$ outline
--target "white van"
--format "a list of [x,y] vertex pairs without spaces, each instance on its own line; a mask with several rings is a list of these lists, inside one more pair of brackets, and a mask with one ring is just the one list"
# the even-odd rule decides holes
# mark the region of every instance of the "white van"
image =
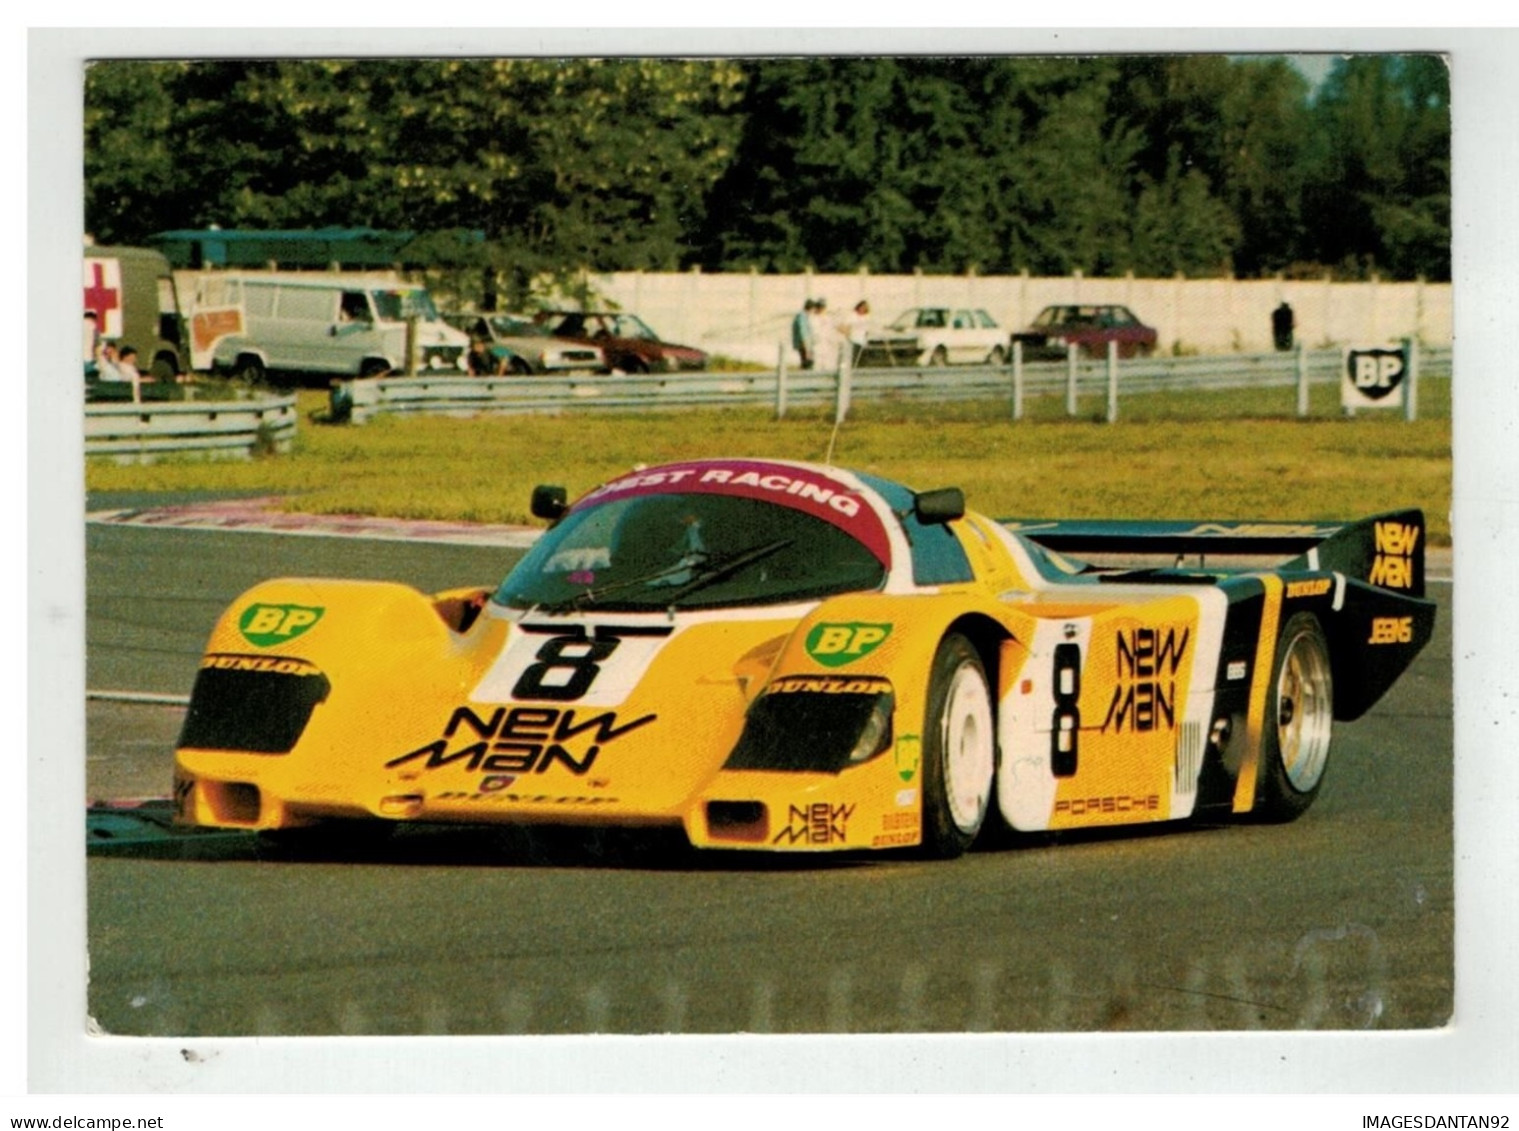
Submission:
[[[441,320],[427,290],[422,286],[355,276],[213,273],[197,279],[192,317],[192,342],[212,370],[250,381],[261,380],[267,371],[360,376],[407,373],[413,358],[418,374],[465,372],[468,336]],[[408,323],[415,325],[415,340],[408,358]]]

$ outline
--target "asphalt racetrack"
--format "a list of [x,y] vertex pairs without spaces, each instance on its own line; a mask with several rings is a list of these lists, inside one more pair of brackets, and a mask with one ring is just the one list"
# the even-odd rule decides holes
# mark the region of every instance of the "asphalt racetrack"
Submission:
[[[1442,607],[1433,641],[1388,697],[1361,721],[1338,726],[1328,777],[1314,808],[1292,826],[1217,825],[1038,841],[949,861],[694,854],[669,837],[477,829],[405,829],[381,848],[276,853],[241,833],[92,852],[88,860],[89,1012],[105,1033],[176,1036],[347,1034],[988,1032],[1291,1029],[1418,1029],[1445,1025],[1453,1007],[1453,769],[1450,584],[1431,586]],[[91,697],[87,705],[87,787],[90,799],[162,796],[169,791],[173,745],[202,647],[218,611],[249,584],[274,575],[392,578],[429,590],[496,581],[520,551],[490,547],[94,525],[88,527],[87,688],[148,694],[147,700]]]

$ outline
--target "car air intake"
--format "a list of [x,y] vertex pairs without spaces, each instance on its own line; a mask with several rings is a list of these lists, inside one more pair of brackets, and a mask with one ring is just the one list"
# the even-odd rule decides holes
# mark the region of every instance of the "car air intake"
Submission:
[[203,661],[192,691],[190,704],[178,743],[181,748],[228,750],[266,754],[289,753],[304,730],[316,705],[324,701],[330,692],[330,681],[313,665],[297,659],[256,656],[208,655]]

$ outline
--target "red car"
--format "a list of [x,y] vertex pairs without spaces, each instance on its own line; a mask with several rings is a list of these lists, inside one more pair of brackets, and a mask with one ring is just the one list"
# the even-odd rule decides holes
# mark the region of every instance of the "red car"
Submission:
[[609,366],[615,371],[632,374],[705,370],[708,362],[708,355],[699,349],[665,342],[636,315],[610,312],[547,311],[536,318],[556,337],[593,344],[602,350]]
[[1109,341],[1118,343],[1118,356],[1122,358],[1151,356],[1155,349],[1158,335],[1155,329],[1142,323],[1127,307],[1116,305],[1054,305],[1044,309],[1029,328],[1014,334],[1012,340],[1021,344],[1025,360],[1049,360],[1066,357],[1068,343],[1074,343],[1083,357],[1105,357]]

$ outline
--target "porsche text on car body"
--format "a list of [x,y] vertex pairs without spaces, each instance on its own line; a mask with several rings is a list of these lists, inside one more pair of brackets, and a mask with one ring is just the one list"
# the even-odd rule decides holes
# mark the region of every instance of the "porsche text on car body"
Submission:
[[[1380,698],[1431,636],[1435,605],[1424,598],[1424,518],[1414,509],[1347,523],[997,521],[967,510],[958,488],[917,492],[874,475],[773,460],[710,459],[635,470],[568,503],[562,488],[539,488],[532,509],[553,524],[499,585],[426,595],[397,583],[286,578],[259,584],[231,604],[210,633],[175,758],[177,819],[193,825],[272,830],[332,823],[495,822],[677,827],[698,848],[789,850],[906,849],[947,858],[994,830],[1041,831],[1230,817],[1295,818],[1312,803],[1328,771],[1333,723],[1357,718]],[[1067,554],[1165,554],[1166,567],[1094,566]],[[1215,564],[1238,554],[1284,558],[1275,568]]]

